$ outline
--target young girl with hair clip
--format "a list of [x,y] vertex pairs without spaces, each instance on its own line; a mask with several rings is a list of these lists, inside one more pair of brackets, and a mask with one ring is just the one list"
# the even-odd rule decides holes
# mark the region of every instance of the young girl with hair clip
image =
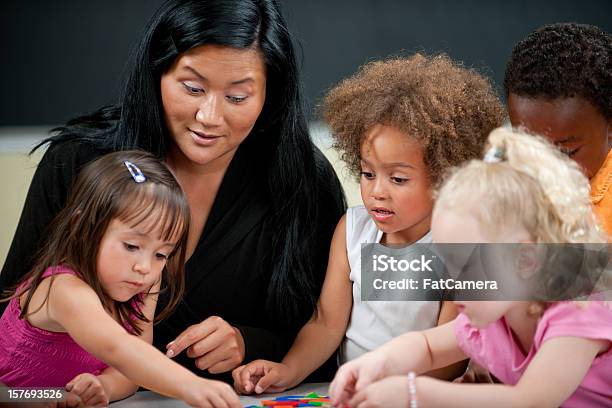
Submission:
[[[612,305],[605,301],[580,302],[490,301],[457,302],[461,312],[454,321],[429,330],[408,333],[341,367],[330,387],[330,394],[334,403],[357,407],[460,407],[489,406],[493,400],[498,407],[609,406],[612,396]],[[514,132],[508,129],[496,129],[489,137],[490,147],[484,161],[475,160],[455,171],[441,187],[433,214],[432,227],[433,241],[439,243],[475,242],[488,243],[605,243],[603,233],[596,224],[589,199],[589,182],[575,163],[543,139]],[[447,383],[418,374],[470,357],[495,375],[503,384],[467,384]]]
[[[165,395],[185,400],[189,405],[200,407],[223,406],[240,407],[238,397],[227,384],[200,378],[169,359],[152,346],[153,323],[167,316],[180,300],[183,292],[185,249],[190,219],[187,201],[181,189],[169,170],[149,153],[135,152],[111,153],[90,163],[80,173],[65,207],[51,224],[50,235],[40,252],[34,267],[9,297],[10,301],[0,321],[0,381],[10,387],[64,387],[69,393],[68,406],[107,406],[110,401],[121,399],[133,393],[139,385]],[[169,303],[154,317],[159,292],[167,292]]]

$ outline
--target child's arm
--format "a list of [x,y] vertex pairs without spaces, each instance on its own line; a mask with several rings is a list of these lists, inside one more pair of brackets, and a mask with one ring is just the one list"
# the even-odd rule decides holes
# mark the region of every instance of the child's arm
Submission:
[[[452,380],[458,377],[464,373],[467,365],[468,360],[464,360],[442,368],[436,369],[427,373],[428,376],[445,380]],[[445,324],[454,320],[458,314],[458,310],[455,304],[451,301],[444,301],[442,304],[437,324],[439,326]]]
[[86,284],[75,276],[67,275],[57,276],[49,294],[48,307],[50,318],[62,326],[77,343],[90,353],[122,373],[135,383],[158,393],[183,400],[194,406],[217,405],[235,407],[241,407],[238,397],[227,384],[200,378],[185,368],[175,363],[142,339],[130,334],[115,321],[106,312],[94,291]]
[[[108,402],[123,399],[131,395],[137,391],[138,386],[131,381],[113,367],[109,367],[96,377],[88,374],[82,374],[76,377],[66,385],[67,390],[79,396],[86,406],[108,405]],[[149,294],[144,295],[143,303],[141,307],[142,312],[149,322],[140,322],[140,326],[142,331],[139,337],[148,343],[152,345],[153,337],[153,323],[158,294],[160,289],[159,281],[149,290]],[[103,404],[99,404],[100,400]]]
[[[583,379],[597,354],[604,351],[610,347],[610,342],[571,337],[561,337],[548,340],[541,347],[516,386],[497,384],[463,384],[449,383],[425,377],[417,377],[416,382],[416,391],[419,407],[445,407],[450,406],[461,407],[488,406],[494,400],[496,407],[558,407],[575,391]],[[409,401],[407,376],[387,378],[371,385],[358,394],[351,400],[350,405],[354,406],[367,400],[365,405],[393,407],[396,401]],[[394,402],[389,399],[390,395],[395,397]]]
[[[106,390],[110,390],[109,397],[111,401],[123,399],[136,392],[139,387],[113,367],[109,367],[99,376]],[[149,290],[149,294],[144,295],[143,303],[141,310],[149,322],[141,322],[140,325],[142,332],[138,337],[151,345],[153,341],[153,325],[158,296],[160,289],[160,282],[158,282]]]
[[278,392],[296,385],[301,382],[311,373],[328,359],[340,344],[346,330],[352,305],[352,284],[349,278],[350,270],[346,247],[346,219],[342,217],[335,230],[331,245],[327,271],[317,307],[317,311],[306,325],[299,332],[291,348],[280,364],[264,360],[257,360],[234,370],[233,375],[236,389],[243,393],[261,393],[265,391]]
[[420,332],[410,332],[397,337],[385,344],[379,348],[341,366],[330,386],[330,396],[334,405],[340,405],[348,402],[355,393],[363,389],[373,382],[385,377],[400,374],[406,374],[412,370],[419,374],[449,365],[468,358],[459,347],[453,329],[454,321]]
[[131,381],[120,372],[113,367],[107,367],[98,377],[104,388],[108,396],[110,401],[114,401],[123,399],[133,394],[137,391],[138,387],[135,383]]

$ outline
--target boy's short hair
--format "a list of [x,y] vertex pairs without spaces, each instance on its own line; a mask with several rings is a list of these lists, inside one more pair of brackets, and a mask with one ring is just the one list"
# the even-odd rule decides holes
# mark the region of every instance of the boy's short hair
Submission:
[[552,99],[579,96],[587,100],[600,111],[605,118],[612,118],[612,37],[597,27],[585,24],[569,23],[558,23],[541,27],[516,44],[507,64],[504,81],[506,96],[510,93],[522,96]]
[[368,131],[378,124],[395,127],[407,135],[416,139],[422,145],[424,161],[433,185],[438,183],[442,175],[448,168],[481,155],[489,132],[503,123],[503,107],[487,78],[470,69],[465,68],[444,55],[430,56],[416,54],[407,58],[395,58],[368,63],[357,72],[329,91],[323,102],[322,111],[334,139],[334,147],[338,149],[351,172],[358,176],[360,172],[360,147]]

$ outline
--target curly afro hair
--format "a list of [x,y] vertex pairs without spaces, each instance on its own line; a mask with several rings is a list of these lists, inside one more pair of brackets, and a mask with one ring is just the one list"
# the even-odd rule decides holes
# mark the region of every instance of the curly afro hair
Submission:
[[544,26],[533,32],[515,46],[507,64],[504,81],[506,96],[510,93],[522,96],[552,99],[579,96],[590,102],[608,119],[612,118],[612,36],[592,25],[572,23],[558,23]]
[[322,108],[324,118],[330,127],[336,148],[352,173],[358,177],[360,170],[360,147],[367,133],[377,124],[395,127],[421,144],[424,158],[432,185],[438,184],[443,173],[449,168],[481,155],[488,135],[493,129],[501,125],[504,117],[503,108],[489,81],[481,75],[454,62],[446,55],[428,56],[416,54],[408,58],[394,58],[368,63],[357,72],[329,91],[324,100]]

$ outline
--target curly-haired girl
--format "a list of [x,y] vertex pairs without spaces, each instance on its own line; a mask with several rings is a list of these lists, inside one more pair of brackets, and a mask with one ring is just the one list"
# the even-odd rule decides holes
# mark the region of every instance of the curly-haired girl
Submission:
[[[407,331],[430,328],[455,318],[456,312],[452,304],[432,301],[362,301],[361,296],[361,243],[399,244],[406,245],[431,242],[430,227],[433,204],[432,189],[438,182],[441,174],[449,167],[478,156],[482,151],[487,134],[502,123],[502,107],[487,80],[472,70],[466,69],[442,55],[431,57],[417,54],[408,58],[397,58],[369,63],[329,92],[324,102],[323,111],[344,161],[360,179],[360,189],[364,205],[349,209],[336,228],[330,251],[330,259],[317,313],[300,331],[291,349],[280,364],[259,360],[238,368],[233,373],[237,389],[243,393],[284,390],[302,381],[334,352],[342,342],[341,359],[351,360]],[[455,370],[450,369],[437,375],[450,378]]]

